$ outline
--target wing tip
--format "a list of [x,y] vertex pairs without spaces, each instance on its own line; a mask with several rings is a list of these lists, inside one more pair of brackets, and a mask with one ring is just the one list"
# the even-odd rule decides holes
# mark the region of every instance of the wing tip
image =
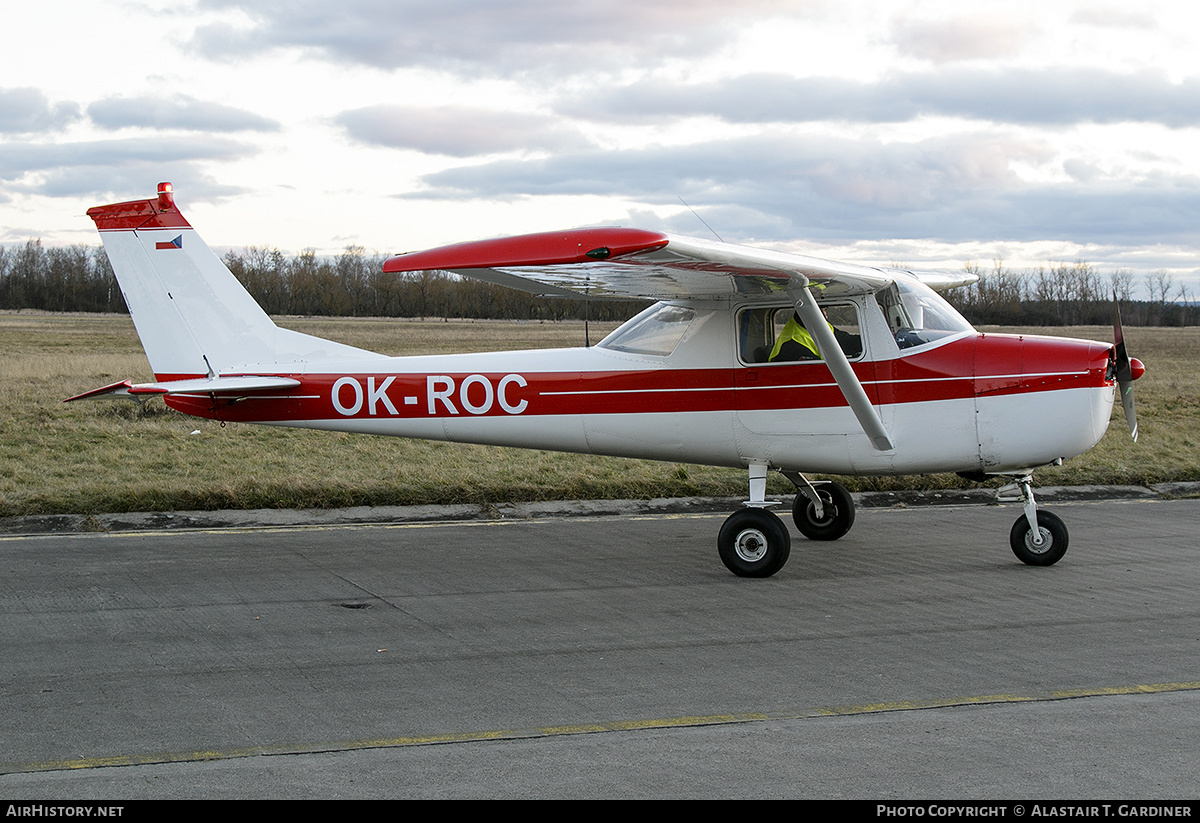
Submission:
[[574,264],[592,262],[661,249],[669,243],[668,236],[660,232],[632,228],[613,227],[564,230],[474,241],[396,255],[383,262],[383,272],[402,272]]

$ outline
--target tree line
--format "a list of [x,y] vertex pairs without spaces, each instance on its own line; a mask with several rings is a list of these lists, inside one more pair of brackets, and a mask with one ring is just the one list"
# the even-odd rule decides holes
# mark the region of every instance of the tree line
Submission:
[[1150,299],[1132,299],[1137,279],[1131,270],[1118,269],[1106,277],[1086,262],[1064,263],[1018,271],[1007,268],[997,260],[990,271],[972,262],[965,268],[979,278],[974,284],[948,291],[945,296],[971,323],[1020,326],[1103,325],[1112,323],[1114,294],[1120,303],[1122,322],[1132,325],[1155,326],[1196,325],[1200,320],[1200,306],[1192,305],[1199,296],[1165,270],[1153,271],[1142,280]]
[[[579,300],[548,298],[443,272],[383,273],[384,254],[367,255],[361,246],[350,246],[335,257],[323,257],[310,250],[289,257],[278,250],[253,247],[227,252],[222,261],[269,315],[384,317],[431,317],[536,320],[588,319],[598,321],[621,321],[648,305],[645,301]],[[0,247],[0,309],[33,309],[70,312],[128,312],[103,246],[46,247],[32,239],[20,247]]]
[[[226,253],[224,263],[269,315],[428,317],[534,320],[586,319],[615,322],[631,316],[646,304],[642,301],[574,300],[543,297],[481,281],[435,272],[400,274],[382,272],[383,254],[367,254],[362,246],[350,246],[334,257],[317,256],[311,249],[289,257],[276,249],[252,247]],[[990,270],[971,263],[966,269],[979,277],[975,284],[946,292],[946,296],[972,323],[1006,325],[1103,325],[1111,322],[1113,292],[1121,300],[1123,322],[1133,325],[1194,325],[1200,322],[1200,305],[1192,305],[1198,296],[1166,271],[1156,271],[1141,279],[1149,298],[1132,299],[1138,279],[1130,270],[1118,270],[1105,277],[1087,262],[1057,264],[1017,272],[996,261]],[[124,301],[102,246],[44,247],[40,241],[31,240],[20,246],[0,247],[0,310],[34,309],[69,312],[127,312]]]
[[386,255],[366,254],[362,246],[349,246],[335,258],[320,257],[310,250],[288,258],[276,249],[250,248],[225,254],[224,263],[268,314],[377,317],[435,317],[532,320],[588,319],[602,321],[625,320],[647,305],[646,301],[579,300],[547,298],[474,279],[433,271],[413,273],[385,273],[382,269]]
[[21,246],[11,247],[0,246],[0,309],[34,309],[69,312],[128,312],[108,260],[101,247],[73,246],[44,248],[40,241],[31,240]]

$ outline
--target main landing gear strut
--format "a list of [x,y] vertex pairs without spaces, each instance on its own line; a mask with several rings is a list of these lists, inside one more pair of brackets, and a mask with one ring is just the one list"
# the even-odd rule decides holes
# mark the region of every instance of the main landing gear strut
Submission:
[[[764,465],[750,465],[749,470],[750,500],[724,522],[718,537],[718,549],[721,559],[731,572],[741,577],[768,577],[780,571],[790,555],[790,536],[784,522],[768,508],[779,505],[779,501],[768,501],[765,496],[768,467]],[[810,481],[800,473],[784,471],[784,475],[797,487],[797,493],[793,506],[793,519],[800,533],[811,540],[836,540],[846,534],[854,524],[854,505],[850,493],[839,484],[829,481]]]

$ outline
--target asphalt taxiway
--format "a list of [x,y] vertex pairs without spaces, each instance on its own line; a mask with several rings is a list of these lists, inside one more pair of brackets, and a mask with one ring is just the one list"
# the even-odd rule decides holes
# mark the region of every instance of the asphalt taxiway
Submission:
[[1,796],[6,798],[269,797],[518,797],[1187,798],[1200,786],[1200,499],[1067,502],[1053,507],[1071,529],[1071,548],[1059,565],[1037,569],[1017,563],[1007,546],[1016,505],[860,508],[854,531],[836,543],[809,543],[794,532],[790,563],[770,580],[745,580],[729,575],[715,554],[715,536],[725,515],[698,512],[527,516],[496,520],[252,525],[0,536]]

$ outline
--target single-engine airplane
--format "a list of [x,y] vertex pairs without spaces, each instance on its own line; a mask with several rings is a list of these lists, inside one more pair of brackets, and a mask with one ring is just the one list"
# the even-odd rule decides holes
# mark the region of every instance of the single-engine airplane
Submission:
[[765,495],[768,472],[779,471],[795,485],[793,523],[810,540],[836,540],[851,530],[855,513],[851,494],[837,482],[809,479],[807,474],[892,475],[952,471],[975,480],[1009,478],[1000,498],[1024,503],[1010,534],[1011,549],[1027,565],[1053,565],[1068,549],[1068,531],[1059,517],[1038,508],[1032,488],[1032,470],[1082,453],[1097,443],[1108,426],[1117,385],[1133,437],[1137,430],[1131,385],[1144,366],[1127,355],[1115,312],[1115,343],[978,332],[935,291],[972,283],[974,275],[868,267],[628,228],[589,228],[472,242],[390,257],[384,272],[447,271],[548,296],[657,300],[594,347],[440,356],[390,357],[277,327],[180,214],[170,183],[162,183],[155,198],[90,208],[155,376],[153,384],[124,381],[74,397],[163,397],[168,406],[201,418],[739,467],[748,473],[749,499],[720,529],[717,548],[724,564],[738,576],[767,577],[782,568],[790,553],[790,533]]

